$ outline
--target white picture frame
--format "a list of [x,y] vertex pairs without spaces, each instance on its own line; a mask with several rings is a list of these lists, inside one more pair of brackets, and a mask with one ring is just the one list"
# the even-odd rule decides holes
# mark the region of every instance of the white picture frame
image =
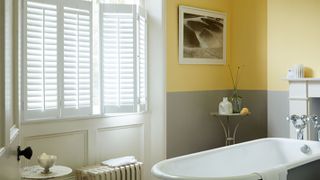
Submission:
[[227,18],[226,13],[195,8],[191,7],[183,6],[179,6],[179,64],[226,64],[226,48]]

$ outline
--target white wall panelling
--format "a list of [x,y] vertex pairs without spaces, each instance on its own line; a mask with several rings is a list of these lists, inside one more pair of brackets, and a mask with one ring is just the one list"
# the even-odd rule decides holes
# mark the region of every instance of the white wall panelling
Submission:
[[[308,99],[298,99],[290,98],[290,95],[289,98],[289,113],[290,115],[295,114],[300,115],[304,115],[308,114]],[[296,130],[293,126],[291,122],[290,123],[290,137],[293,138],[297,138],[297,134]],[[308,130],[305,130],[304,132],[304,136],[305,138],[308,137]],[[289,125],[289,122],[288,123]]]
[[27,145],[33,147],[34,155],[31,161],[27,161],[28,164],[37,164],[37,156],[43,152],[45,152],[49,154],[53,154],[58,156],[57,164],[61,164],[66,165],[73,168],[80,167],[88,164],[88,130],[81,130],[83,131],[78,131],[63,133],[51,134],[41,135],[37,136],[25,137],[23,141]]
[[306,98],[307,96],[307,84],[306,82],[302,82],[298,81],[300,82],[290,83],[289,88],[289,97],[292,98]]
[[148,50],[147,54],[148,58],[148,74],[149,110],[150,112],[149,117],[150,121],[146,121],[145,128],[145,166],[144,176],[146,180],[152,180],[157,178],[152,176],[150,171],[152,166],[159,161],[166,158],[166,43],[165,39],[166,35],[166,0],[146,0],[146,8],[148,11],[148,38],[147,43]]
[[[308,115],[315,114],[320,115],[320,103],[319,99],[320,95],[320,79],[318,78],[301,78],[299,79],[287,79],[289,82],[289,113],[290,115],[294,114],[301,115]],[[305,131],[304,135],[305,139],[314,140],[315,138],[315,133],[312,122],[311,125],[309,122],[308,126]],[[296,131],[291,122],[290,125],[290,137],[292,138],[296,138]]]
[[23,162],[23,165],[31,165],[36,164],[37,157],[40,153],[45,152],[57,155],[58,159],[57,164],[66,165],[74,168],[78,168],[90,164],[94,164],[98,163],[102,160],[124,155],[136,155],[140,160],[144,160],[144,123],[146,115],[142,114],[138,115],[132,115],[116,117],[79,120],[53,121],[49,121],[29,123],[24,123],[22,126],[22,146],[31,146],[34,151],[34,155],[31,161],[27,161]]
[[320,97],[320,82],[308,82],[308,97]]
[[138,158],[141,162],[143,159],[143,127],[142,123],[137,125],[132,125],[120,127],[110,128],[101,128],[97,129],[96,137],[97,163],[110,158],[124,156],[133,155]]
[[[70,164],[74,167],[81,166],[87,157],[87,164],[94,164],[105,158],[129,153],[135,155],[144,162],[144,180],[151,180],[155,178],[151,176],[150,170],[153,165],[160,160],[165,159],[166,155],[166,116],[165,112],[166,106],[166,80],[165,23],[165,6],[165,1],[161,0],[147,0],[146,5],[148,12],[148,72],[148,101],[149,106],[148,113],[144,114],[92,119],[74,120],[60,120],[31,122],[22,124],[22,144],[26,146],[31,144],[36,147],[35,152],[40,152],[46,150],[46,145],[52,142],[50,151],[63,154],[69,151],[69,145],[63,143],[69,143],[69,140],[73,140],[70,148],[77,147],[80,149],[87,143],[87,150],[85,156],[84,150],[74,151],[74,156],[81,160],[67,159],[63,163]],[[34,158],[39,155],[34,153]],[[51,136],[57,134],[62,136]],[[87,134],[86,139],[84,134]],[[37,136],[41,137],[39,140]]]
[[166,44],[165,40],[166,34],[166,28],[165,24],[166,14],[166,0],[146,0],[146,7],[148,11],[148,42],[147,40],[148,48],[148,78],[149,106],[149,117],[150,121],[145,121],[145,149],[144,153],[145,157],[144,174],[145,180],[157,179],[151,175],[151,167],[157,162],[166,158]]
[[[320,108],[319,110],[320,104],[320,98],[311,98],[309,101],[309,114],[312,115],[316,115],[320,116]],[[313,140],[317,140],[317,133],[315,129],[313,127],[313,123],[310,128],[310,139]]]

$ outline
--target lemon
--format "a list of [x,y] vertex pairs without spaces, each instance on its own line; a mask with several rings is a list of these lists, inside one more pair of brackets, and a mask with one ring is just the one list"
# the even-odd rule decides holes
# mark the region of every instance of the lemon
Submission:
[[246,115],[250,114],[249,109],[247,108],[242,108],[242,110],[240,112],[241,115]]

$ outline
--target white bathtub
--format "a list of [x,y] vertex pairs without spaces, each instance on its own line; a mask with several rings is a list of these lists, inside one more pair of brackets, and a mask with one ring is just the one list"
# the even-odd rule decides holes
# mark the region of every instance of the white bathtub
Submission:
[[[241,180],[258,180],[262,178],[261,174],[275,170],[288,170],[316,160],[320,159],[320,142],[312,141],[300,141],[292,139],[278,138],[264,138],[234,145],[215,149],[192,154],[166,160],[160,162],[153,166],[152,171],[153,175],[160,179],[169,180]],[[308,145],[312,150],[306,154],[301,151],[301,146]]]

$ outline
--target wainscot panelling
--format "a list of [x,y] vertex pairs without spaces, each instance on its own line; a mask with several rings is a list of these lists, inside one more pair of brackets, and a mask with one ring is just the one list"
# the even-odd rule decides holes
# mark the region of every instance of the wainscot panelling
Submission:
[[98,128],[96,136],[97,141],[96,145],[97,155],[97,163],[107,159],[115,157],[119,157],[123,156],[134,155],[137,159],[142,160],[143,156],[143,125],[131,125],[129,126],[120,127],[112,128]]
[[[23,160],[22,166],[37,164],[37,157],[43,152],[56,155],[58,156],[57,164],[69,166],[74,169],[87,165],[99,163],[103,160],[120,156],[129,155],[135,155],[139,160],[144,161],[144,122],[149,117],[145,114],[140,114],[138,115],[131,115],[115,117],[75,120],[62,120],[44,121],[24,123],[22,125],[22,140],[21,144],[23,147],[27,146],[31,146],[34,152],[34,154],[31,160]],[[75,179],[73,175],[63,178],[63,180]]]
[[[320,116],[320,109],[319,111],[320,103],[320,98],[310,98],[309,101],[309,115],[316,115]],[[313,123],[309,123],[309,127],[307,128],[309,128],[310,136],[310,140],[318,140],[317,134],[317,130],[314,128],[314,124]]]
[[57,155],[58,159],[57,160],[57,164],[61,164],[66,165],[73,168],[81,166],[88,164],[88,132],[84,130],[83,131],[79,131],[64,133],[52,134],[36,136],[27,137],[23,139],[24,144],[27,144],[33,148],[34,155],[31,160],[32,161],[27,161],[27,164],[37,164],[37,156],[43,152],[45,152],[48,154],[52,154]]

